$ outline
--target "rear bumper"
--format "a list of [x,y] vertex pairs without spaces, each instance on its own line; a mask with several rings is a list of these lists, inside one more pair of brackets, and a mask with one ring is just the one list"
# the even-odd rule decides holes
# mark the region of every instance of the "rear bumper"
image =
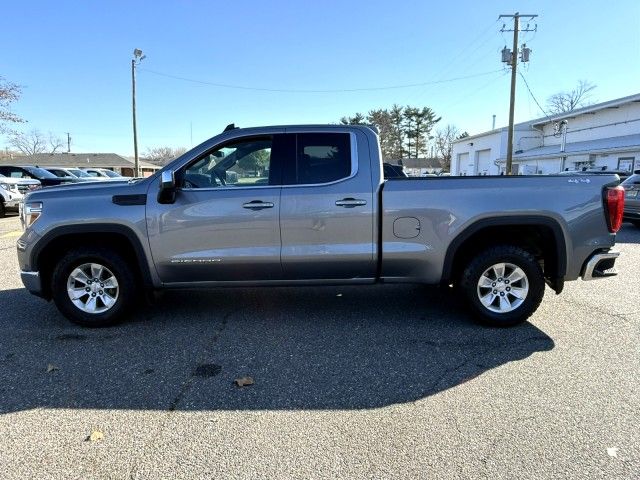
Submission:
[[38,271],[21,271],[20,275],[22,282],[27,290],[31,293],[38,296],[43,296],[42,288],[41,279]]
[[619,252],[602,252],[593,254],[585,263],[583,268],[582,279],[586,281],[600,278],[604,278],[617,275],[617,273],[612,271],[616,260],[620,254]]

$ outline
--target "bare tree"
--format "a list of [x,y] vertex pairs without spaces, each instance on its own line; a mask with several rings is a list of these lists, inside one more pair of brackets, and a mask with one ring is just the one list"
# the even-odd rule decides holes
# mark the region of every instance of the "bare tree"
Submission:
[[443,170],[449,170],[450,168],[453,145],[453,142],[461,135],[458,129],[455,125],[448,124],[444,128],[437,130],[434,139],[437,157]]
[[63,143],[60,137],[55,136],[50,131],[48,135],[49,153],[55,153],[57,150],[62,148],[64,144]]
[[19,99],[21,92],[20,86],[7,81],[2,77],[0,77],[0,133],[4,133],[8,131],[7,123],[21,123],[25,121],[10,110],[11,104]]
[[47,144],[50,143],[53,150],[52,153],[60,147],[56,146],[52,135],[50,134],[51,142],[44,136],[40,130],[34,129],[27,132],[13,132],[9,134],[9,139],[8,144],[17,149],[25,155],[33,155],[37,153],[44,153],[48,149]]
[[143,156],[144,160],[159,165],[164,165],[181,155],[187,151],[185,148],[159,147],[155,147],[151,148],[148,148]]
[[11,146],[15,148],[25,155],[30,155],[47,152],[54,153],[63,146],[62,140],[51,133],[51,131],[46,138],[38,129],[34,129],[28,132],[14,132],[10,133],[8,143]]
[[547,100],[547,105],[548,109],[551,114],[557,114],[571,111],[577,108],[593,103],[589,101],[593,91],[597,86],[585,80],[579,80],[577,87],[569,91],[559,92],[550,96]]

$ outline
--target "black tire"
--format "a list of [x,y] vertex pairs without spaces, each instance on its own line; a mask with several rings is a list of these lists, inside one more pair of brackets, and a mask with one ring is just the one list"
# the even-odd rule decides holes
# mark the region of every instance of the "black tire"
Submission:
[[[65,255],[56,265],[52,277],[51,289],[53,299],[60,312],[71,321],[79,325],[87,327],[104,327],[116,324],[122,320],[133,305],[136,298],[136,283],[134,273],[119,253],[107,248],[83,248],[75,248]],[[77,267],[88,263],[97,263],[107,268],[117,280],[118,288],[118,293],[115,303],[106,311],[99,313],[89,313],[82,310],[73,303],[67,291],[67,283],[70,275]]]
[[[544,295],[545,283],[542,270],[532,254],[521,248],[509,245],[503,245],[490,248],[483,251],[473,258],[462,274],[460,285],[476,318],[486,325],[497,327],[507,327],[516,325],[523,322],[535,312],[540,304]],[[480,293],[494,293],[498,291],[487,287],[479,287],[479,283],[484,273],[493,266],[501,263],[508,263],[518,267],[525,273],[528,290],[522,302],[511,311],[497,312],[491,310],[480,301]],[[509,300],[519,301],[513,295],[503,291],[497,295],[506,295]],[[496,295],[497,305],[492,303],[491,308],[499,308],[501,299]],[[497,288],[511,288],[503,284],[504,279]],[[517,280],[513,285],[517,288]]]
[[4,218],[6,214],[5,206],[3,201],[0,200],[0,218]]

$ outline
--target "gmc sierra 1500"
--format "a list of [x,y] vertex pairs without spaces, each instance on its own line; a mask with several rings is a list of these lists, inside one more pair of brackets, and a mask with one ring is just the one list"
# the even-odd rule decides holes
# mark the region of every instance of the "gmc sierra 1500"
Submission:
[[377,133],[368,126],[310,126],[230,128],[186,153],[149,178],[129,181],[81,184],[47,188],[28,194],[23,211],[25,230],[17,245],[23,283],[29,291],[46,299],[53,299],[61,312],[73,321],[86,326],[104,326],[119,320],[146,292],[165,288],[337,284],[371,284],[375,282],[409,282],[457,287],[480,320],[493,325],[508,326],[528,319],[542,300],[546,283],[559,294],[567,280],[609,277],[618,253],[611,251],[622,219],[624,194],[616,175],[402,178],[384,179]]

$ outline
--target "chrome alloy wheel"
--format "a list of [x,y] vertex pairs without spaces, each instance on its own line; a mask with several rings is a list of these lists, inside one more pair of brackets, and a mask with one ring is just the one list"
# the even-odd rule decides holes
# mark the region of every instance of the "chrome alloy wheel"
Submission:
[[118,299],[119,291],[118,281],[112,272],[106,267],[97,263],[85,263],[74,269],[70,274],[67,281],[67,290],[69,298],[77,308],[86,313],[95,314],[103,313],[113,307]]
[[497,263],[486,269],[480,277],[477,286],[477,295],[482,305],[490,311],[498,313],[508,313],[518,308],[526,299],[529,289],[529,284],[528,279],[524,271],[516,265],[511,263]]

